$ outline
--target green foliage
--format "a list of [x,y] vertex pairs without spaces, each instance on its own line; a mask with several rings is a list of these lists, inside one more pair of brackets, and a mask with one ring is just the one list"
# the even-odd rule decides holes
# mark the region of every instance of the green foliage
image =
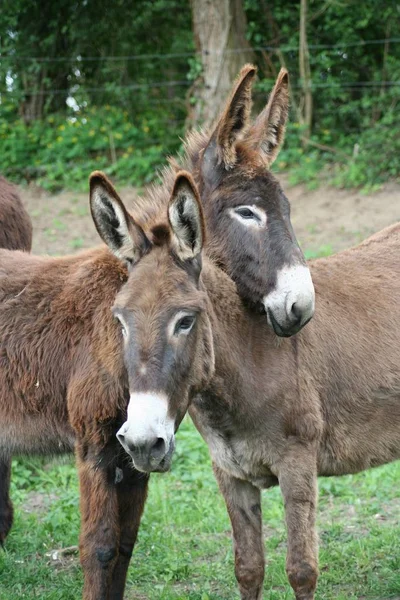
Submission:
[[[180,145],[179,137],[182,133],[173,120],[167,121],[168,113],[164,114],[165,129],[161,129],[160,121],[150,113],[135,121],[131,120],[128,112],[109,105],[101,107],[86,108],[68,116],[59,114],[51,115],[27,125],[20,119],[13,121],[3,120],[0,124],[0,144],[2,160],[2,172],[11,179],[19,181],[35,179],[46,189],[55,190],[63,188],[86,188],[88,175],[93,169],[102,169],[110,175],[118,174],[119,181],[136,185],[148,182],[155,178],[157,169],[165,163],[167,153],[176,151]],[[169,145],[162,143],[163,138],[170,140]]]
[[[188,93],[189,86],[202,75],[202,60],[194,51],[190,6],[188,0],[117,0],[112,3],[95,0],[27,2],[23,0],[3,0],[0,16],[0,171],[16,180],[35,179],[49,189],[84,187],[91,168],[102,168],[127,183],[141,184],[153,178],[156,167],[165,163],[165,155],[179,148],[178,136],[183,136],[188,107],[194,101]],[[333,185],[374,189],[388,179],[399,176],[400,114],[398,108],[400,96],[400,8],[397,2],[380,3],[378,13],[376,0],[366,0],[361,3],[350,0],[309,0],[307,26],[312,83],[313,117],[310,142],[305,142],[301,119],[303,96],[299,67],[299,0],[281,1],[243,0],[248,23],[247,34],[259,66],[259,79],[254,96],[256,110],[263,108],[281,63],[290,71],[292,115],[286,142],[277,163],[277,169],[289,171],[291,182],[306,182],[309,187],[316,187],[322,174]]]
[[284,62],[290,73],[292,100],[291,126],[277,166],[289,170],[293,184],[302,181],[314,187],[322,174],[332,183],[339,186],[373,188],[390,178],[398,177],[400,172],[399,143],[400,117],[398,107],[400,96],[400,41],[398,34],[400,23],[400,8],[398,3],[387,2],[379,5],[378,14],[376,0],[367,0],[361,3],[350,0],[309,0],[307,27],[312,82],[313,116],[311,142],[308,146],[301,139],[304,133],[298,124],[302,101],[302,84],[299,71],[299,19],[300,1],[294,0],[284,3],[274,0],[267,3],[256,0],[245,0],[248,20],[248,36],[253,46],[279,48],[279,51],[267,50],[259,54],[261,71],[264,76],[255,95],[258,108],[265,102],[266,93],[271,87],[280,64]]

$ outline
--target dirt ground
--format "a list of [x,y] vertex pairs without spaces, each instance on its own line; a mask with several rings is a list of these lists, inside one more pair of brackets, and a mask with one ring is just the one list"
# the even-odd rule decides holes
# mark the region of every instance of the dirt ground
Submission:
[[[292,222],[298,238],[303,248],[310,255],[335,252],[355,244],[374,232],[400,219],[400,184],[389,183],[379,191],[369,195],[364,195],[355,190],[341,190],[325,187],[310,191],[303,185],[289,187],[285,177],[281,177],[282,186],[291,203],[292,209]],[[58,255],[70,253],[99,244],[99,238],[89,214],[88,201],[88,194],[65,192],[55,195],[49,195],[36,187],[20,188],[21,196],[32,218],[34,229],[33,251],[36,253]],[[120,190],[122,198],[134,197],[135,191],[132,187]]]

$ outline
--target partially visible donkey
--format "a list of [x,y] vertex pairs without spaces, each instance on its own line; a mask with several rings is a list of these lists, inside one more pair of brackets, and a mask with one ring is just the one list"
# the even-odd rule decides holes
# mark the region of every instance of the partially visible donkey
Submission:
[[32,226],[30,218],[22,203],[15,186],[10,183],[4,178],[0,176],[0,248],[4,248],[12,250],[19,250],[30,251],[32,243]]
[[[4,248],[12,250],[16,249],[30,252],[32,243],[32,226],[30,218],[21,201],[16,188],[4,178],[0,176],[0,248]],[[3,544],[6,536],[12,524],[13,516],[13,509],[11,501],[9,497],[9,487],[11,472],[11,459],[3,460],[0,457],[0,544]]]

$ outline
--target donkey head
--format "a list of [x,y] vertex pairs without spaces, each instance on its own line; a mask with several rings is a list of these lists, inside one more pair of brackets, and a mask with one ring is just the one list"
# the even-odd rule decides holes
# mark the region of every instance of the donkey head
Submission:
[[201,282],[201,253],[204,242],[204,222],[200,201],[191,176],[183,171],[177,174],[168,209],[168,222],[157,224],[146,234],[130,215],[111,184],[102,173],[94,172],[90,180],[90,202],[93,219],[101,237],[115,255],[128,266],[128,279],[117,294],[112,310],[121,330],[121,348],[129,384],[130,395],[126,420],[118,432],[117,437],[139,471],[166,471],[169,467],[174,448],[174,435],[188,407],[190,396],[205,385],[213,372],[214,362],[211,327],[206,310],[207,297]]
[[269,169],[276,157],[283,141],[288,112],[288,74],[286,70],[281,70],[266,106],[251,126],[249,120],[251,105],[251,86],[256,72],[253,66],[247,65],[242,70],[225,109],[200,159],[201,194],[211,241],[209,250],[220,265],[236,283],[239,294],[246,303],[255,309],[265,313],[276,334],[280,336],[290,336],[298,332],[312,317],[314,310],[314,288],[304,256],[298,245],[290,220],[290,205],[279,184]]

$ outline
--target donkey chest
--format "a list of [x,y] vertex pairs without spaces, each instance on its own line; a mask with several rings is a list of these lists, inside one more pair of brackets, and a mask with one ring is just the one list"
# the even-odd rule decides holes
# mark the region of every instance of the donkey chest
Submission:
[[203,398],[198,398],[191,407],[190,414],[197,428],[208,446],[212,460],[218,467],[233,477],[249,481],[260,488],[270,487],[274,482],[275,477],[270,467],[273,461],[269,444],[252,430],[239,427],[234,416],[227,411],[219,412],[214,409],[207,411],[207,400]]

